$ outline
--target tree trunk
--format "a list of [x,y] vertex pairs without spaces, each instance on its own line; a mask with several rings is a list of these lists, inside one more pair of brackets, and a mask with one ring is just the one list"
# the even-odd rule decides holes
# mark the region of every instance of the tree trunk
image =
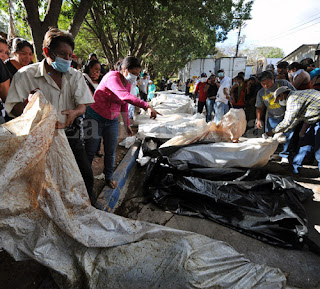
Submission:
[[88,11],[91,7],[93,3],[93,0],[82,0],[76,12],[72,22],[71,23],[68,29],[68,30],[73,36],[75,38],[79,31],[82,23],[86,16]]
[[[49,0],[45,17],[43,21],[40,20],[38,9],[38,0],[23,0],[24,4],[27,14],[26,18],[30,28],[32,36],[35,53],[37,60],[40,61],[43,59],[42,50],[42,45],[45,34],[50,26],[57,27],[58,20],[61,9],[62,4],[62,0]],[[73,20],[69,27],[69,32],[71,32],[74,38],[75,38],[86,15],[94,0],[81,0],[81,1]]]
[[38,0],[23,0],[25,8],[26,8],[27,16],[26,18],[30,28],[33,40],[33,43],[37,60],[38,61],[43,60],[42,49],[42,43],[46,32],[50,26],[57,27],[57,23],[59,15],[61,10],[62,0],[49,0],[45,17],[44,21],[41,21],[39,17],[38,6]]

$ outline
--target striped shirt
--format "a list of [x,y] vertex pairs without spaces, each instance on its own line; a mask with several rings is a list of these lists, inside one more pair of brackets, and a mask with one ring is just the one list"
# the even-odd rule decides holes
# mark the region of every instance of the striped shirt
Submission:
[[320,92],[316,90],[312,89],[307,90],[295,91],[290,92],[288,96],[286,107],[285,115],[283,120],[277,126],[273,131],[275,133],[282,132],[286,132],[294,128],[299,122],[303,121],[310,124],[320,121]]

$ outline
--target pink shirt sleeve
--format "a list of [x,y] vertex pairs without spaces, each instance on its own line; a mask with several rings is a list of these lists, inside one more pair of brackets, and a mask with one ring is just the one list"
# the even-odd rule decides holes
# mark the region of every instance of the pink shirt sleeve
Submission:
[[127,88],[124,87],[119,76],[119,71],[118,73],[114,73],[109,76],[108,79],[107,88],[115,94],[119,99],[123,101],[131,104],[137,106],[146,110],[148,107],[148,103],[142,100],[133,95],[128,92]]
[[128,104],[126,103],[122,105],[121,108],[121,113],[125,126],[130,126],[130,122],[128,108]]

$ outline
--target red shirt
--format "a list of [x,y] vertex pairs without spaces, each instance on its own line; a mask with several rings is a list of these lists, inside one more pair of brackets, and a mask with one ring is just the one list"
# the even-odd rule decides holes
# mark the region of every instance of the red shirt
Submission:
[[199,92],[199,102],[206,102],[207,94],[207,90],[205,93],[204,90],[205,85],[206,87],[207,82],[199,82],[196,87],[195,92],[195,94],[198,90]]

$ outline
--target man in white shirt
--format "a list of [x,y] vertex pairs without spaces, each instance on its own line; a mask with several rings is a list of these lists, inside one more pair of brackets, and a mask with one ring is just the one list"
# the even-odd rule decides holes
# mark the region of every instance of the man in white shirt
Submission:
[[218,70],[218,76],[220,80],[219,89],[218,89],[216,101],[214,105],[214,111],[215,115],[214,118],[214,122],[217,124],[221,121],[222,117],[229,111],[229,107],[228,103],[230,99],[231,78],[227,76],[225,76],[225,73],[223,69]]
[[30,92],[38,88],[42,91],[46,99],[55,106],[58,116],[58,120],[56,124],[56,129],[65,129],[67,137],[85,183],[91,202],[94,203],[95,199],[93,195],[93,173],[85,151],[83,139],[83,126],[81,125],[82,117],[86,110],[86,106],[94,102],[93,98],[83,77],[82,73],[72,68],[70,68],[74,46],[72,35],[56,28],[50,28],[46,34],[43,43],[43,51],[45,59],[41,62],[26,66],[19,70],[13,77],[5,104],[5,108],[10,117],[15,117],[21,115],[26,104],[26,101]]

